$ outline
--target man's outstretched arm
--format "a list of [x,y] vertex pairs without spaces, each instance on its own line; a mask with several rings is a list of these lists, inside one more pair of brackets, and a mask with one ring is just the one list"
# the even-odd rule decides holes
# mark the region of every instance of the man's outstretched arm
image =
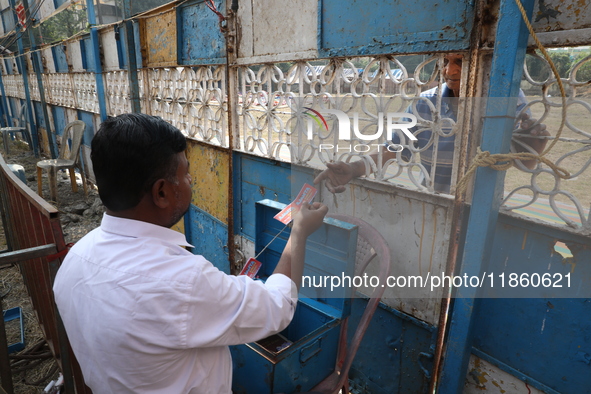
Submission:
[[328,211],[328,207],[320,203],[316,202],[312,204],[304,204],[296,214],[293,219],[293,224],[290,236],[276,268],[274,274],[279,273],[291,278],[299,290],[302,278],[305,255],[306,243],[307,238],[322,225],[324,217]]

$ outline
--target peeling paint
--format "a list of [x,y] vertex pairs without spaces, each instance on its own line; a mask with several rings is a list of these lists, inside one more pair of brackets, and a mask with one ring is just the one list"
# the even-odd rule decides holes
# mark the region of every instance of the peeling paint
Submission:
[[193,189],[192,204],[207,212],[222,222],[227,224],[228,217],[229,166],[230,160],[229,153],[196,142],[188,139],[187,157],[190,164],[189,170],[194,182]]

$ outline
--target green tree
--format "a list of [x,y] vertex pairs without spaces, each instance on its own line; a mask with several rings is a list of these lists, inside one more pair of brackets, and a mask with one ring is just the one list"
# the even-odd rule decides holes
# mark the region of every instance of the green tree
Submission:
[[[575,75],[576,80],[580,82],[587,81],[591,81],[591,59],[586,60],[577,71]],[[591,51],[586,53],[582,53],[574,60],[573,65],[574,66],[585,58],[591,56]]]
[[40,27],[40,43],[51,43],[60,41],[72,36],[82,31],[88,30],[88,22],[85,5],[79,4],[74,4],[66,9],[43,22]]
[[[551,68],[543,56],[538,53],[539,56],[526,56],[526,66],[531,77],[536,81],[543,81],[552,75],[552,70]],[[556,68],[560,76],[564,78],[568,77],[569,72],[573,63],[569,54],[565,52],[550,52],[549,56]]]
[[560,76],[564,78],[568,77],[568,74],[571,68],[572,60],[569,54],[565,52],[550,52],[549,55],[550,58],[554,64]]

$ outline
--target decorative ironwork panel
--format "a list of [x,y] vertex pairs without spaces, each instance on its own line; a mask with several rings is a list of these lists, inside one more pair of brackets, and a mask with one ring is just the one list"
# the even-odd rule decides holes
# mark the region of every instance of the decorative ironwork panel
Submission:
[[[180,129],[188,136],[192,138],[225,147],[229,146],[227,130],[227,96],[225,92],[225,66],[201,66],[197,67],[155,68],[147,72],[149,94],[147,98],[151,114],[161,117]],[[143,90],[139,95],[144,96]]]
[[115,116],[123,113],[127,113],[131,112],[131,103],[129,93],[129,83],[127,70],[119,70],[106,73],[105,77],[108,108],[108,114],[111,116]]
[[46,74],[46,80],[45,91],[47,96],[46,100],[48,104],[72,108],[77,108],[73,86],[72,81],[72,75],[68,73],[52,73],[50,74]]
[[[564,180],[547,165],[541,163],[530,169],[516,161],[516,167],[508,171],[505,186],[506,196],[503,209],[508,210],[526,211],[543,220],[564,224],[587,233],[591,233],[591,220],[589,211],[591,206],[590,187],[591,181],[591,56],[587,56],[574,64],[561,80],[567,93],[565,125],[556,143],[545,157],[571,174]],[[549,140],[547,148],[555,138],[561,122],[563,106],[560,92],[556,81],[546,60],[536,55],[528,55],[524,68],[524,75],[527,82],[522,85],[529,102],[524,110],[541,123],[545,124],[551,136],[536,138]],[[532,152],[526,143],[515,135],[512,149]]]
[[25,92],[23,78],[21,74],[11,74],[2,76],[5,92],[8,97],[14,97],[22,99],[25,99]]
[[[446,138],[453,151],[455,137],[460,129],[457,119],[463,118],[462,107],[457,114],[442,110],[442,100],[436,92],[441,92],[443,80],[439,71],[443,65],[443,55],[424,57],[414,63],[411,70],[407,70],[402,59],[389,56],[351,59],[332,59],[323,61],[271,64],[239,68],[239,106],[241,150],[274,159],[323,168],[328,162],[364,160],[367,174],[380,181],[388,181],[423,190],[437,191],[432,181],[437,164],[428,169],[421,160],[438,153],[441,138]],[[413,119],[402,116],[411,113],[417,116],[417,125],[409,130],[416,136],[427,136],[420,145],[416,145],[399,128],[390,136],[387,131],[390,123],[406,124]],[[341,119],[326,113],[334,110],[346,115],[350,137],[343,140]],[[382,164],[383,151],[400,150],[394,158]],[[378,150],[378,160],[374,161],[366,154]]]
[[30,91],[31,99],[35,101],[41,101],[39,87],[37,78],[35,74],[33,74],[29,76],[29,87]]
[[77,101],[78,109],[80,109],[89,112],[98,113],[99,111],[98,99],[96,89],[96,82],[94,73],[73,73],[72,76],[75,96]]

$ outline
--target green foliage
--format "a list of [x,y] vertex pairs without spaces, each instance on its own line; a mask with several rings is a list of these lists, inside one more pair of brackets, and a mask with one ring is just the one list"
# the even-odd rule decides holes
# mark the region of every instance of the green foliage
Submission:
[[72,36],[80,32],[88,30],[88,21],[85,6],[73,5],[43,22],[40,27],[40,40],[39,44],[52,43],[60,41]]
[[560,76],[564,78],[568,77],[569,72],[571,67],[572,59],[568,53],[560,52],[550,52],[549,55],[550,58],[554,64]]
[[[551,68],[544,58],[541,57],[527,56],[526,59],[527,68],[531,77],[537,81],[544,81],[553,74]],[[579,56],[577,59],[573,59],[568,53],[553,51],[548,54],[559,74],[563,78],[568,78],[570,72],[572,68],[581,58],[589,54]]]
[[[577,81],[581,82],[586,81],[591,81],[591,59],[586,60],[577,71],[575,75]],[[591,51],[586,53],[582,53],[577,57],[573,63],[573,67],[575,65],[586,57],[591,56]]]

